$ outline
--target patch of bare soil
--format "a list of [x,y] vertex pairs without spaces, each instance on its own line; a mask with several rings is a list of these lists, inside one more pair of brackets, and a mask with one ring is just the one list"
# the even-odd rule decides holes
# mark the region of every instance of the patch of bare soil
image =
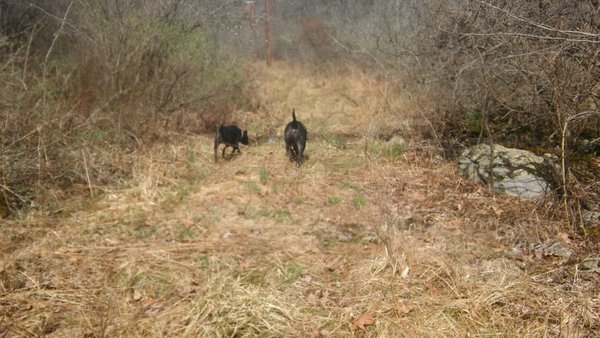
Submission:
[[[600,335],[600,295],[597,247],[568,230],[555,214],[552,201],[525,202],[490,192],[457,176],[454,164],[430,157],[427,145],[409,139],[415,116],[400,119],[405,110],[412,109],[404,99],[363,74],[306,75],[299,69],[277,63],[273,69],[256,68],[256,81],[266,111],[258,114],[240,113],[234,117],[241,126],[248,126],[254,142],[232,160],[213,163],[211,136],[190,137],[177,144],[157,146],[139,158],[134,179],[125,187],[111,190],[83,209],[69,208],[64,217],[32,214],[25,219],[3,223],[0,235],[0,336],[277,336],[384,336],[558,336],[579,337]],[[281,134],[293,106],[309,130],[308,159],[299,169],[286,159]],[[384,140],[377,135],[401,131]],[[380,118],[388,112],[392,119]]]

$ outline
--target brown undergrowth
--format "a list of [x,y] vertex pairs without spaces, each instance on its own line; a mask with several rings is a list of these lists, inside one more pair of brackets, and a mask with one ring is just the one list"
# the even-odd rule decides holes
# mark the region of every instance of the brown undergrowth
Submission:
[[[158,145],[139,157],[127,186],[109,189],[94,201],[72,207],[65,217],[53,218],[36,212],[24,219],[4,223],[0,237],[0,336],[299,336],[493,336],[598,336],[599,290],[598,271],[582,267],[593,246],[566,229],[549,201],[525,202],[490,192],[457,176],[454,164],[437,159],[423,142],[409,138],[414,121],[401,118],[403,112],[414,108],[363,74],[304,76],[300,69],[278,64],[271,70],[256,67],[255,79],[265,113],[256,114],[238,113],[233,119],[249,128],[254,142],[231,161],[212,162],[212,136],[187,137],[174,144]],[[308,159],[299,169],[286,159],[280,134],[293,106],[309,130]],[[569,259],[545,254],[543,248],[557,242],[573,251]],[[397,109],[391,121],[379,120],[376,112]],[[372,315],[373,321],[354,322],[363,314]]]

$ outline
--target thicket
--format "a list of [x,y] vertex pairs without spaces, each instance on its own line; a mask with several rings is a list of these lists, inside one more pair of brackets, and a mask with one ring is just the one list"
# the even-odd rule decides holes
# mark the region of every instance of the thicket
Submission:
[[361,2],[308,0],[302,4],[290,3],[280,11],[289,17],[295,12],[311,18],[295,20],[301,47],[313,52],[313,61],[336,60],[361,66],[370,71],[379,73],[396,82],[400,90],[412,94],[426,93],[423,115],[430,121],[421,133],[437,142],[447,158],[455,158],[466,146],[483,142],[497,142],[503,145],[529,149],[539,154],[550,153],[557,156],[563,169],[561,195],[570,196],[591,207],[600,201],[599,169],[597,159],[600,154],[600,5],[598,1],[555,1],[539,0],[535,1],[473,0],[446,1],[438,0],[368,1]]
[[588,207],[594,207],[600,200],[600,186],[597,179],[599,173],[597,159],[600,154],[600,14],[598,2],[591,1],[465,1],[451,2],[431,1],[421,7],[413,6],[412,14],[436,25],[424,26],[414,40],[401,43],[380,43],[378,49],[384,53],[409,52],[412,68],[419,71],[416,76],[432,90],[430,96],[438,107],[431,116],[437,137],[450,155],[455,154],[466,145],[482,142],[498,142],[506,145],[534,150],[537,154],[550,153],[556,155],[562,168],[562,188],[559,192],[565,200],[569,198]]
[[0,143],[1,150],[0,189],[0,215],[6,215],[8,210],[60,202],[73,186],[85,186],[91,194],[105,184],[114,184],[131,175],[130,154],[151,142],[160,141],[165,132],[197,132],[210,129],[236,106],[245,104],[246,90],[238,63],[230,58],[229,53],[212,27],[205,2],[197,1],[41,0],[30,1],[2,0],[0,4]]
[[600,148],[598,138],[600,94],[600,4],[596,1],[489,1],[465,0],[448,2],[439,0],[369,1],[359,2],[310,0],[301,4],[291,3],[281,10],[283,19],[296,16],[294,29],[301,48],[312,50],[317,59],[370,61],[375,67],[371,69],[402,80],[397,83],[408,91],[426,90],[430,95],[429,100],[440,109],[434,118],[440,134],[450,148],[486,138],[494,138],[515,146],[552,148],[561,144],[563,129],[567,128],[567,148],[574,149],[580,139],[589,140],[587,150],[598,152]]

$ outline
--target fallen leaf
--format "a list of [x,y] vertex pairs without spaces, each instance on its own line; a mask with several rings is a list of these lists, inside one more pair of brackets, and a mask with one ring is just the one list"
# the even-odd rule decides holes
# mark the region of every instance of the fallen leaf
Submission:
[[143,294],[137,289],[134,289],[132,297],[133,302],[134,301],[139,301],[143,298]]
[[457,230],[462,227],[462,222],[460,219],[457,219],[449,221],[443,225],[443,229],[444,228],[448,230]]
[[[506,252],[508,250],[504,247],[495,247],[491,249],[496,253]],[[483,241],[479,240],[475,240],[475,242],[479,244],[483,243]]]
[[425,192],[421,191],[412,191],[410,195],[411,199],[412,199],[418,202],[423,202],[427,200],[427,195]]
[[396,312],[398,316],[404,316],[408,314],[413,311],[413,308],[403,304],[396,306]]
[[428,244],[432,244],[435,243],[435,238],[434,240],[433,236],[429,235],[423,239],[424,242]]
[[189,297],[191,295],[195,292],[194,288],[190,285],[185,285],[183,286],[177,290],[179,296],[180,296],[183,298]]
[[301,275],[299,279],[303,281],[303,282],[308,284],[311,283],[312,279],[312,277],[310,275],[306,274],[302,275]]
[[521,257],[522,260],[526,262],[530,262],[533,261],[534,255],[530,254],[523,254]]
[[184,219],[180,219],[180,223],[185,226],[189,228],[193,227],[195,224],[195,222],[190,218],[182,218]]
[[563,242],[563,243],[568,245],[569,243],[570,245],[571,241],[569,234],[563,232],[559,232],[557,235],[557,238]]
[[342,263],[343,256],[339,256],[339,257],[333,259],[326,263],[326,267],[328,271],[332,272],[342,265],[341,263]]
[[252,264],[250,260],[246,260],[238,262],[238,266],[239,270],[247,270],[251,268],[252,266]]
[[374,320],[372,315],[368,313],[363,313],[353,322],[352,327],[354,330],[359,329],[365,329],[367,325],[368,326],[374,324]]
[[151,303],[144,306],[144,312],[146,316],[155,316],[160,312],[161,312],[165,305],[164,303],[159,301],[156,301]]
[[540,259],[544,258],[544,251],[540,249],[538,249],[534,250],[534,252],[535,258]]

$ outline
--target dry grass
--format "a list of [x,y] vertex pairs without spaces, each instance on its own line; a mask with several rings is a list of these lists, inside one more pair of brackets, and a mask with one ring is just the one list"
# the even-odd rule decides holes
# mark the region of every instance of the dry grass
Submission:
[[[363,74],[304,76],[301,69],[279,64],[270,70],[258,68],[255,76],[266,112],[255,115],[240,112],[234,119],[254,127],[261,141],[242,149],[243,154],[229,161],[212,162],[211,136],[190,137],[171,145],[159,145],[139,158],[128,186],[110,191],[90,205],[60,217],[37,214],[3,224],[0,239],[0,336],[273,336],[384,336],[599,336],[599,271],[583,270],[580,264],[592,246],[569,232],[544,202],[530,203],[495,194],[459,178],[453,165],[423,155],[423,144],[406,140],[401,151],[389,151],[395,144],[376,138],[378,128],[403,131],[410,136],[404,120],[381,122],[375,94],[399,114],[412,107],[400,97],[388,98],[386,88]],[[268,143],[266,138],[279,136],[293,106],[309,129],[308,161],[299,169],[287,160],[280,138]],[[537,248],[558,241],[575,251],[569,259],[540,255]],[[353,321],[364,312],[372,315],[375,322],[364,329],[353,327]],[[360,103],[352,108],[335,89],[345,85],[345,94]]]

